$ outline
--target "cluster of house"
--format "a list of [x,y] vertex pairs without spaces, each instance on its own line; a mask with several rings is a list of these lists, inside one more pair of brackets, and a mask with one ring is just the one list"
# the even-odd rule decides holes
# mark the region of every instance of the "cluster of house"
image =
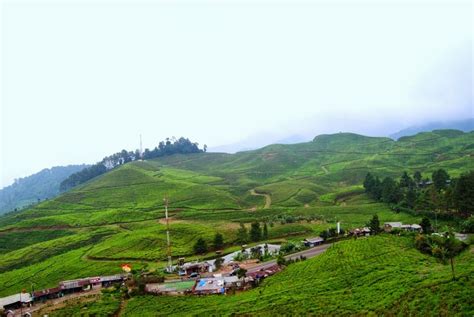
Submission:
[[[211,259],[213,260],[201,261],[202,262],[197,261],[184,263],[180,265],[173,267],[173,270],[178,271],[180,275],[185,276],[183,275],[189,276],[195,273],[204,273],[206,272],[211,273],[216,270],[215,259]],[[253,247],[245,248],[245,247],[240,251],[236,251],[232,253],[222,256],[222,261],[221,265],[229,265],[233,263],[236,256],[240,253],[251,254],[253,250],[258,250],[259,253],[263,255],[266,251],[270,254],[277,254],[282,246],[274,244],[261,244]]]
[[73,293],[80,292],[96,288],[112,286],[112,284],[121,283],[127,278],[127,275],[121,274],[116,275],[93,277],[64,281],[60,282],[57,287],[40,290],[29,293],[20,293],[6,297],[0,299],[0,309],[7,311],[17,309],[23,306],[30,306],[35,303],[39,302],[43,302],[49,299],[62,297],[68,294]]
[[201,295],[220,294],[225,294],[237,290],[245,290],[250,288],[265,278],[278,272],[282,269],[276,264],[269,267],[247,273],[245,277],[240,278],[235,275],[230,275],[224,276],[221,274],[215,274],[212,276],[199,278],[195,280],[175,281],[156,284],[147,284],[145,289],[148,293],[174,295],[187,294]]
[[390,232],[394,229],[403,230],[407,231],[420,232],[422,231],[422,227],[420,225],[416,224],[404,224],[401,222],[387,222],[385,223],[384,224],[384,231],[386,232]]

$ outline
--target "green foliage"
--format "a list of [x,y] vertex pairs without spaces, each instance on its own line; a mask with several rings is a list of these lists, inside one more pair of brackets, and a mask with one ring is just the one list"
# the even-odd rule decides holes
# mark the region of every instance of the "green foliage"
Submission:
[[440,191],[444,189],[446,189],[447,183],[447,182],[450,178],[449,174],[443,169],[438,169],[432,173],[432,178],[434,186],[438,191]]
[[424,234],[428,234],[432,233],[432,226],[430,221],[428,217],[423,217],[421,222],[420,225]]
[[4,188],[0,189],[0,214],[12,211],[27,207],[28,205],[35,204],[46,199],[52,199],[60,193],[59,186],[60,182],[72,174],[88,166],[86,165],[71,165],[65,166],[53,167],[49,169],[44,169],[39,172],[27,177],[17,179],[13,184]]
[[473,215],[474,213],[474,171],[462,175],[456,182],[454,193],[454,199],[456,203],[457,208],[463,213]]
[[262,231],[260,227],[260,223],[258,222],[252,222],[250,232],[250,240],[254,242],[260,241],[262,237]]
[[265,223],[264,221],[263,230],[262,236],[263,240],[267,240],[268,238],[268,229],[266,221]]
[[370,229],[373,234],[376,234],[380,232],[381,231],[380,222],[377,214],[374,214],[372,218],[367,225],[369,229]]
[[208,247],[206,241],[202,238],[198,238],[198,239],[194,245],[193,250],[194,248],[194,253],[199,254],[203,254],[207,252],[208,251]]
[[237,232],[237,242],[241,244],[244,244],[248,242],[248,234],[247,229],[243,223],[241,221],[240,226]]
[[219,250],[223,248],[224,244],[224,239],[222,234],[220,233],[216,233],[214,237],[213,246],[215,250]]
[[126,306],[122,316],[155,316],[159,306],[159,314],[168,316],[185,315],[280,315],[283,313],[293,315],[378,315],[400,314],[407,315],[451,315],[470,316],[474,310],[472,298],[474,268],[472,264],[474,254],[470,252],[461,253],[456,259],[457,280],[452,282],[450,269],[429,256],[423,254],[412,247],[412,238],[386,235],[380,235],[366,239],[348,240],[336,243],[325,252],[317,257],[292,264],[279,273],[267,279],[257,288],[234,295],[224,296],[183,297],[163,296],[142,296],[131,299]]

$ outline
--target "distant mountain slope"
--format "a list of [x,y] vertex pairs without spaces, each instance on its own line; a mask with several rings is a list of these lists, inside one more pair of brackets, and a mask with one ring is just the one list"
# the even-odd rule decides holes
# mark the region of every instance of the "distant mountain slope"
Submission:
[[173,207],[181,210],[179,217],[214,211],[246,210],[263,206],[263,199],[250,193],[251,189],[271,195],[272,208],[298,207],[323,201],[323,196],[327,193],[360,186],[368,170],[380,176],[399,176],[404,169],[410,173],[418,170],[428,177],[435,169],[443,168],[455,177],[474,168],[474,132],[468,133],[452,130],[437,130],[433,132],[422,133],[395,141],[389,138],[363,136],[351,133],[342,133],[318,136],[311,142],[287,145],[281,144],[270,145],[258,150],[230,154],[220,153],[201,153],[169,156],[151,160],[131,162],[123,165],[54,199],[12,216],[0,218],[0,227],[7,225],[35,226],[39,224],[60,225],[102,224],[113,222],[154,218],[163,205],[163,197],[169,196]]
[[437,122],[433,122],[417,126],[410,127],[402,130],[390,135],[390,138],[397,140],[401,137],[414,135],[421,132],[430,132],[434,130],[447,129],[454,129],[466,132],[473,131],[474,129],[474,118],[469,118],[471,119],[453,121]]
[[16,208],[21,208],[25,206],[38,201],[38,199],[42,200],[52,198],[59,194],[59,183],[72,174],[79,171],[88,166],[89,165],[70,165],[68,166],[64,166],[54,167],[50,169],[44,169],[37,173],[30,176],[18,179],[15,183],[0,190],[0,214],[13,210]]

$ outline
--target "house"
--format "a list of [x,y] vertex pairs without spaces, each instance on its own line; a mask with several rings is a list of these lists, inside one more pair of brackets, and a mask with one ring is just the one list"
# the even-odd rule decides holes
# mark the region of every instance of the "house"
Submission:
[[324,239],[320,237],[316,237],[312,238],[307,238],[302,241],[305,246],[308,247],[313,247],[322,244],[324,241]]
[[408,226],[410,227],[406,230],[420,232],[422,229],[423,228],[419,225],[417,224],[413,224]]
[[390,232],[394,229],[402,229],[402,222],[388,222],[384,223],[384,231],[386,232]]
[[223,278],[222,277],[216,278],[217,277],[213,277],[211,278],[204,278],[197,280],[195,285],[193,289],[193,293],[198,295],[219,294],[224,294],[225,292],[225,282]]
[[61,289],[58,287],[54,288],[50,288],[33,292],[33,299],[35,302],[39,301],[43,302],[48,299],[50,299],[57,298],[61,296]]
[[0,299],[0,309],[4,309],[6,311],[11,309],[15,309],[19,308],[25,304],[30,304],[32,300],[32,298],[29,293],[19,293],[17,294],[1,298]]
[[189,275],[193,273],[200,273],[209,272],[211,267],[211,265],[207,262],[187,262],[189,263],[185,263],[181,266],[180,271],[185,273],[185,275]]
[[362,228],[358,228],[352,229],[349,233],[349,235],[356,236],[370,236],[371,231],[368,227],[364,227]]

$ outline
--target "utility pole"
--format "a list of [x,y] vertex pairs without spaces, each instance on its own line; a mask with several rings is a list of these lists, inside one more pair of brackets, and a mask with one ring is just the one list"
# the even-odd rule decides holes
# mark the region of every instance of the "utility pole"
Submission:
[[172,271],[172,265],[171,250],[171,246],[169,228],[169,224],[168,209],[168,205],[169,201],[167,195],[164,199],[165,208],[165,212],[167,239],[167,250],[168,264],[167,269],[168,273],[171,273]]
[[142,140],[142,136],[140,133],[140,160],[143,160],[143,153]]

